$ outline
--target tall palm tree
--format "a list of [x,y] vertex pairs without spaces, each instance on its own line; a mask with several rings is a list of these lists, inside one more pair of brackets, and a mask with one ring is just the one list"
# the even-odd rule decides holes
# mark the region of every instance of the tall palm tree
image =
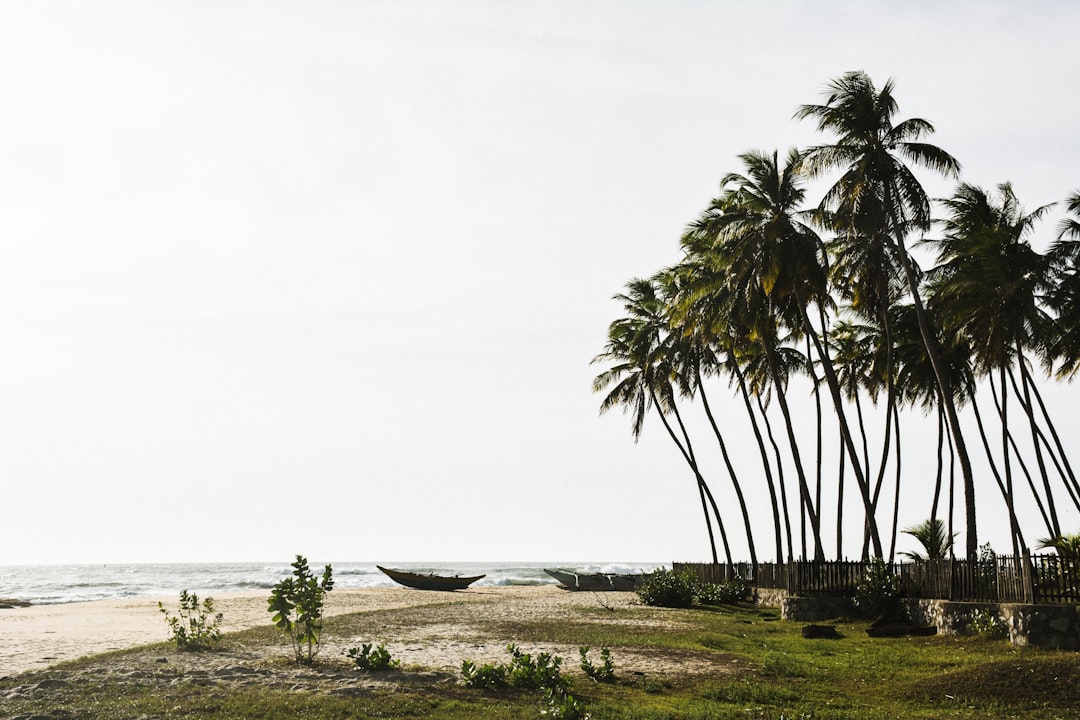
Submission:
[[959,186],[952,197],[942,201],[947,213],[942,237],[924,241],[939,252],[928,293],[942,310],[947,331],[963,334],[972,350],[975,370],[991,375],[997,371],[1003,435],[1004,468],[1007,486],[1011,487],[1008,423],[1008,375],[1017,366],[1021,377],[1019,399],[1027,417],[1050,520],[1050,533],[1060,535],[1060,524],[1042,448],[1043,437],[1037,423],[1031,396],[1032,381],[1025,353],[1030,350],[1043,355],[1053,322],[1039,300],[1051,289],[1050,258],[1037,252],[1027,240],[1039,219],[1051,208],[1048,204],[1025,214],[1010,183],[1000,183],[996,199],[980,187],[965,183]]
[[807,513],[814,539],[815,557],[824,559],[820,536],[819,508],[815,508],[803,467],[779,372],[775,350],[781,324],[798,333],[811,333],[820,352],[821,346],[806,311],[811,302],[825,302],[826,293],[824,249],[819,237],[796,216],[805,193],[794,171],[799,155],[793,150],[788,153],[786,166],[779,165],[777,153],[748,152],[740,156],[746,168],[746,174],[729,173],[722,181],[723,192],[688,230],[689,241],[700,246],[706,240],[726,271],[723,281],[729,287],[730,309],[750,330],[750,335],[762,343],[786,427],[798,477],[801,506]]
[[893,81],[888,81],[879,91],[865,73],[859,71],[848,73],[830,83],[825,104],[800,106],[795,116],[802,119],[811,118],[817,121],[819,130],[837,134],[834,144],[812,147],[806,152],[803,167],[811,178],[837,168],[842,169],[842,176],[825,194],[820,206],[826,210],[839,210],[842,217],[867,219],[874,218],[892,245],[892,253],[902,267],[916,312],[920,331],[934,370],[964,478],[967,531],[966,542],[968,557],[975,557],[978,550],[974,478],[947,374],[919,292],[917,269],[905,245],[905,232],[911,228],[926,229],[930,226],[930,201],[906,161],[952,177],[959,173],[959,163],[945,151],[918,139],[933,132],[933,126],[927,121],[915,118],[894,122],[898,107],[893,95]]
[[[632,434],[636,442],[642,431],[646,412],[650,407],[655,408],[668,434],[693,472],[701,500],[714,563],[719,561],[707,502],[711,502],[714,514],[728,553],[728,564],[732,562],[721,517],[711,493],[700,471],[685,429],[674,403],[674,394],[671,384],[669,329],[665,315],[665,301],[658,295],[656,283],[646,279],[634,279],[627,285],[628,293],[615,296],[623,303],[627,316],[610,323],[605,351],[593,359],[593,363],[614,361],[613,365],[595,378],[593,384],[594,393],[612,387],[601,403],[601,414],[619,406],[632,414]],[[668,411],[675,415],[683,436],[682,441],[667,418]]]

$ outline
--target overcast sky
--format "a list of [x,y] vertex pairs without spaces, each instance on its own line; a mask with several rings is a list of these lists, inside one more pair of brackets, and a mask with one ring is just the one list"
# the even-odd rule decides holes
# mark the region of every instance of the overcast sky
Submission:
[[[679,233],[706,205],[741,152],[822,142],[810,123],[791,119],[798,104],[818,102],[829,79],[862,68],[879,84],[894,77],[901,117],[926,117],[938,128],[933,140],[962,161],[965,180],[988,187],[1008,179],[1029,209],[1080,190],[1076,37],[1080,7],[1072,3],[946,2],[146,2],[0,3],[0,563],[258,560],[304,555],[327,560],[705,560],[709,550],[692,477],[655,420],[635,446],[624,415],[601,416],[590,386],[623,283],[677,261]],[[920,431],[912,426],[902,527],[928,517],[933,457],[916,451]],[[739,406],[717,387],[747,485],[761,475]],[[987,484],[979,499],[985,538],[1006,550],[998,498]],[[746,557],[721,464],[707,455],[705,471],[728,509],[736,554]],[[1076,441],[1076,387],[1062,386],[1053,393],[1067,440]],[[1051,238],[1060,208],[1040,227],[1037,243]],[[751,496],[764,522],[766,496],[758,482]],[[926,178],[932,192],[945,195],[953,185]],[[811,403],[800,400],[811,433]]]

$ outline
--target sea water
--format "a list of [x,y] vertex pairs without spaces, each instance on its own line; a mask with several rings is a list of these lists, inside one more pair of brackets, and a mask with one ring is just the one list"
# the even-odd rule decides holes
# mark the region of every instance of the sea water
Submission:
[[[0,565],[0,597],[21,600],[36,605],[138,597],[174,597],[183,589],[203,597],[238,592],[269,592],[275,583],[293,573],[289,562],[234,563],[58,565]],[[545,573],[543,568],[569,568],[581,572],[636,573],[649,572],[665,565],[660,563],[588,562],[563,562],[546,563],[480,562],[447,563],[379,562],[382,566],[415,572],[465,576],[486,575],[474,586],[529,585],[556,584],[556,580]],[[396,585],[371,562],[331,562],[335,588],[391,587]],[[312,572],[320,576],[326,561],[309,561]]]

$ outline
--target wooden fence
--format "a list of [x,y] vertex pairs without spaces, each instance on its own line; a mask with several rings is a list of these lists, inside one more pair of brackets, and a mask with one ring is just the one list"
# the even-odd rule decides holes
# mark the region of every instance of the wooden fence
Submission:
[[[959,601],[1037,603],[1080,603],[1080,561],[1055,555],[1002,556],[971,561],[954,559],[886,564],[885,570],[898,578],[902,597],[945,599]],[[672,569],[692,571],[701,581],[719,583],[738,578],[755,587],[783,589],[793,595],[852,597],[870,563],[858,561],[840,561],[826,562],[798,561],[787,563],[759,563],[756,567],[748,563],[720,564],[674,563]]]

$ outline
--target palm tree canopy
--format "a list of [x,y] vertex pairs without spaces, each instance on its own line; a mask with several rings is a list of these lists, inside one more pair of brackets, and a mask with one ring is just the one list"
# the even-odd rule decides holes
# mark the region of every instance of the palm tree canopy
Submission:
[[938,518],[931,518],[923,522],[903,530],[903,533],[913,536],[922,545],[926,556],[918,552],[905,552],[901,554],[915,561],[932,560],[940,560],[946,557],[955,539],[956,533],[951,536],[947,533],[944,522]]
[[893,95],[894,83],[890,78],[878,91],[865,72],[854,70],[828,84],[825,105],[803,104],[795,114],[796,119],[816,119],[819,130],[837,135],[834,144],[811,147],[804,153],[802,168],[811,178],[831,169],[841,168],[844,173],[826,194],[820,206],[825,209],[848,206],[850,218],[861,217],[887,229],[908,221],[921,228],[930,227],[930,203],[922,187],[905,162],[932,170],[946,176],[958,176],[960,163],[943,149],[918,140],[935,131],[927,120],[912,118],[893,124],[899,107]]

